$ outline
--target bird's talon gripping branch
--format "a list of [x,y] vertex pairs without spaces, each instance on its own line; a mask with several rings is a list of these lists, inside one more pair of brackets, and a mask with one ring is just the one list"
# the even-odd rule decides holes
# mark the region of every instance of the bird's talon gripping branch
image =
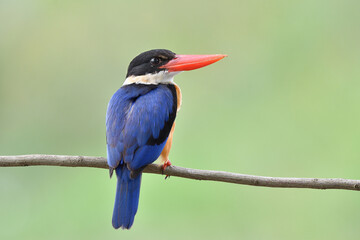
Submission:
[[167,167],[172,165],[170,161],[171,160],[167,160],[162,166],[161,168],[163,172],[164,172]]
[[[164,172],[167,167],[172,165],[170,161],[171,160],[168,160],[161,166],[162,174],[164,174]],[[167,175],[166,175],[165,179],[169,178],[171,176]]]

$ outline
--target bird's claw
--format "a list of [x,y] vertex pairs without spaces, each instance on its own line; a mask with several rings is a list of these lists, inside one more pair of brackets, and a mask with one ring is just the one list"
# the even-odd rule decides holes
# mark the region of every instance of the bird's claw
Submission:
[[[164,174],[164,172],[167,167],[172,165],[170,161],[168,160],[161,166],[162,174]],[[165,178],[166,179],[170,177],[169,175],[166,175]]]
[[109,174],[110,178],[112,178],[113,172],[114,170],[115,169],[110,167],[109,170]]

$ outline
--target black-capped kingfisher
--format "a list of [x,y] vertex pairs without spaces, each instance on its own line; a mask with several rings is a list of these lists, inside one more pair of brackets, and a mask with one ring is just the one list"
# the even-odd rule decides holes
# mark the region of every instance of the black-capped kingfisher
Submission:
[[176,116],[181,104],[181,90],[173,81],[174,76],[180,72],[197,69],[206,66],[222,59],[227,55],[177,55],[169,50],[161,49],[156,49],[142,53],[134,58],[130,63],[124,84],[112,97],[108,105],[106,120],[107,158],[111,176],[114,169],[117,176],[117,183],[115,201],[112,220],[112,224],[115,229],[121,228],[128,229],[132,226],[138,206],[141,178],[142,172],[145,167],[161,156],[163,169],[171,165],[168,157],[171,148]]

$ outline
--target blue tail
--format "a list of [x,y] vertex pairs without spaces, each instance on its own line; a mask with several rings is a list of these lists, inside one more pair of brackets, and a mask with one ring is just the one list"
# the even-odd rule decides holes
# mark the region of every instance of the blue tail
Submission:
[[112,224],[115,229],[121,228],[124,229],[130,229],[133,223],[135,215],[137,211],[138,207],[139,196],[141,179],[141,173],[133,179],[130,176],[130,170],[123,164],[115,169],[117,177],[117,185],[115,201],[113,213]]

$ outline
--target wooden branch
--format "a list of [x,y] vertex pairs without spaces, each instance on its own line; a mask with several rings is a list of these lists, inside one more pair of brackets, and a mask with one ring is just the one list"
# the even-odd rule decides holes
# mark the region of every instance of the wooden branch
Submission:
[[[343,179],[335,178],[293,178],[269,177],[249,175],[219,171],[215,171],[192,169],[174,166],[167,167],[163,173],[160,165],[154,164],[149,164],[143,171],[147,173],[163,174],[180,177],[201,180],[217,181],[256,186],[286,188],[301,188],[324,189],[340,189],[360,191],[360,180]],[[108,169],[106,158],[100,157],[78,156],[50,155],[19,155],[17,156],[0,156],[0,167],[14,167],[43,165],[44,166],[84,167],[101,168]]]

